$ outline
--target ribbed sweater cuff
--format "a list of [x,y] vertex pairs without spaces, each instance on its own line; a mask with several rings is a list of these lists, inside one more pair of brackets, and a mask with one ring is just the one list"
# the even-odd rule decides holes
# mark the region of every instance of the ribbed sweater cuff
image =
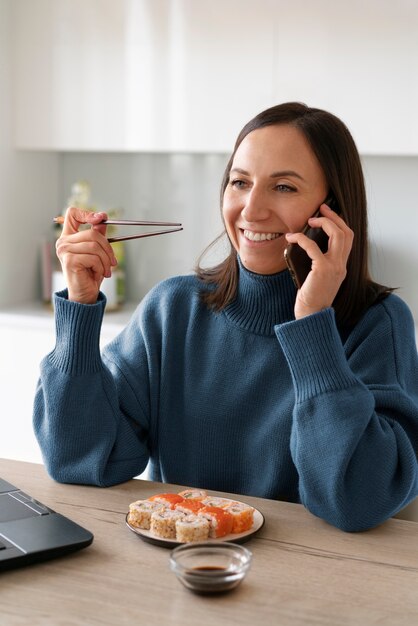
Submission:
[[297,403],[329,391],[338,390],[350,387],[357,381],[348,364],[335,321],[335,314],[333,309],[329,308],[322,311],[303,318],[276,326],[275,331],[287,360],[292,375]]
[[101,326],[106,302],[105,296],[101,293],[96,303],[88,305],[69,301],[67,297],[67,289],[55,294],[54,299],[56,334],[56,343],[54,351],[49,356],[50,361],[61,371],[73,375],[81,375],[98,371],[101,366],[100,346],[99,342]]

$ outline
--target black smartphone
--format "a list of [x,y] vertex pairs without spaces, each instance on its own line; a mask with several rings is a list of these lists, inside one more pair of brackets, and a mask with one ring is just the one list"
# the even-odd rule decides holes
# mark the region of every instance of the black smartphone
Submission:
[[[312,264],[312,260],[305,251],[297,244],[290,244],[285,248],[284,255],[289,271],[295,284],[298,289],[300,288],[311,270]],[[307,223],[302,232],[308,237],[316,242],[321,251],[324,253],[328,250],[328,237],[322,228],[312,228]],[[329,196],[324,202],[327,205],[339,215],[338,204],[333,196]],[[319,209],[318,209],[312,217],[319,216]]]

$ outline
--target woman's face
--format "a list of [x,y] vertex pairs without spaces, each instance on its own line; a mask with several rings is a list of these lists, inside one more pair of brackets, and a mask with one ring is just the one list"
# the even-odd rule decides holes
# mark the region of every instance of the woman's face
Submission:
[[324,174],[315,156],[301,131],[291,125],[274,125],[252,131],[243,140],[235,153],[228,182],[223,199],[223,215],[228,235],[243,264],[248,270],[260,274],[272,274],[285,269],[284,250],[287,244],[283,234],[302,230],[307,221],[315,212],[326,197],[328,189]]

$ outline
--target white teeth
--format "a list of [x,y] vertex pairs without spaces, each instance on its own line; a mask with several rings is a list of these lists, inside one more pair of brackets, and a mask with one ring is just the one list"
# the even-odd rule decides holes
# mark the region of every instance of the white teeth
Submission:
[[261,241],[270,240],[278,238],[281,234],[282,233],[262,233],[250,231],[248,230],[244,230],[244,236],[248,239],[252,241]]

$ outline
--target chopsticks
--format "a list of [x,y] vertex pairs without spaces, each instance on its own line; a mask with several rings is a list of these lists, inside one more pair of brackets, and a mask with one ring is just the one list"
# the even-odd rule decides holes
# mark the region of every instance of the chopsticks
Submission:
[[[108,238],[109,243],[128,240],[148,237],[176,232],[183,230],[182,224],[174,222],[152,221],[122,220],[111,219],[103,220],[100,224],[110,225],[141,226],[171,226],[176,228],[165,229],[153,231],[126,236],[112,237]],[[55,223],[62,224],[64,223],[64,216],[59,216],[52,219]]]

